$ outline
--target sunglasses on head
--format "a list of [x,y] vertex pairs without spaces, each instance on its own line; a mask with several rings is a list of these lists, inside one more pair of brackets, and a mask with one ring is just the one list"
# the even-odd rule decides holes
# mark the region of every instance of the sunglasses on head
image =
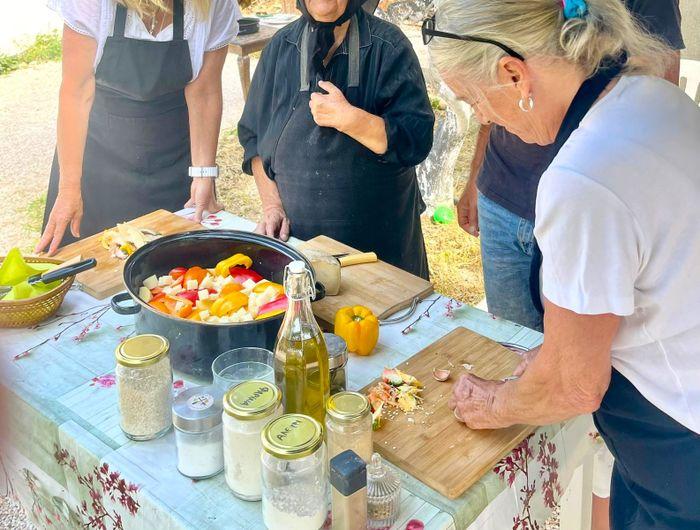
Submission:
[[510,56],[525,61],[523,56],[506,45],[494,40],[480,37],[454,34],[440,31],[435,29],[435,14],[423,21],[421,32],[424,45],[427,45],[434,37],[438,37],[459,40],[485,43],[494,45],[500,48]]

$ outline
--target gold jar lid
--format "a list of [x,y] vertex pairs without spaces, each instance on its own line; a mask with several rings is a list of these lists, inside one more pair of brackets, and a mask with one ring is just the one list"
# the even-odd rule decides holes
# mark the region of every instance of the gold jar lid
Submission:
[[281,394],[279,390],[275,385],[263,380],[250,380],[238,384],[230,389],[226,394],[223,401],[224,409],[228,415],[240,420],[254,420],[263,418],[273,413],[277,408],[281,402]]
[[332,419],[341,422],[352,422],[357,420],[370,413],[370,404],[367,398],[363,395],[357,392],[343,391],[330,396],[327,402],[326,412]]
[[133,368],[141,368],[154,364],[167,355],[169,348],[169,343],[167,339],[161,336],[152,334],[145,334],[131,337],[120,343],[115,352],[116,362],[123,366]]
[[292,460],[308,456],[316,452],[323,443],[323,431],[320,423],[312,417],[301,414],[285,414],[267,424],[261,434],[263,448],[268,453],[275,457],[286,460]]

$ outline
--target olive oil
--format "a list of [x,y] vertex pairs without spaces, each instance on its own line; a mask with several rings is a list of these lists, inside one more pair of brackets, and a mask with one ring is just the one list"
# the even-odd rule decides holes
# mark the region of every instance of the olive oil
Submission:
[[301,413],[311,416],[323,424],[325,417],[325,405],[330,393],[330,381],[328,352],[323,336],[311,309],[311,299],[314,291],[310,273],[303,262],[293,262],[287,268],[285,276],[285,290],[289,303],[276,343],[274,364],[276,384],[282,390],[284,413]]

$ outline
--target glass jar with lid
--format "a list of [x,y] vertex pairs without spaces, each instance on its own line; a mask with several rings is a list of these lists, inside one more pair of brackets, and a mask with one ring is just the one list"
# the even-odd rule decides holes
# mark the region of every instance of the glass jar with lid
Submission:
[[305,530],[317,530],[323,527],[328,515],[329,497],[328,463],[321,424],[310,416],[299,414],[286,414],[270,422],[262,432],[263,455],[262,453],[263,479],[262,510],[264,523],[268,529]]
[[169,344],[166,338],[156,335],[145,334],[133,336],[120,344],[117,348],[115,354],[117,366],[115,371],[120,415],[120,427],[128,438],[139,441],[155,439],[165,434],[170,428],[172,424],[171,406],[172,400],[172,372],[169,354]]
[[274,384],[261,380],[251,380],[239,384],[230,389],[225,395],[223,419],[224,429],[224,457],[226,482],[235,495],[243,500],[254,501],[260,500],[262,495],[262,477],[261,462],[262,444],[261,433],[266,424],[282,414],[281,394]]
[[329,459],[347,450],[352,450],[368,464],[373,452],[372,439],[372,420],[369,401],[364,395],[356,392],[341,392],[331,396],[327,401],[326,416],[327,436]]
[[348,353],[346,341],[341,337],[332,333],[324,333],[324,337],[328,351],[330,376],[330,394],[332,395],[346,390],[347,386],[347,369]]
[[394,525],[398,517],[400,506],[400,498],[401,484],[400,479],[382,460],[378,453],[374,453],[367,468],[367,529],[372,530],[383,530]]
[[193,387],[178,394],[173,403],[172,412],[178,460],[177,468],[181,474],[194,479],[202,479],[214,476],[221,472],[224,466],[222,422],[222,394],[220,390],[212,385],[208,387]]

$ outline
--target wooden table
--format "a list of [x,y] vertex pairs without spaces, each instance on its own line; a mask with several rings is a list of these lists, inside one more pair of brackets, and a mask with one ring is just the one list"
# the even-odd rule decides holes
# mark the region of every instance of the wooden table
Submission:
[[229,46],[229,51],[237,55],[238,68],[244,100],[247,99],[250,87],[251,80],[250,67],[250,59],[249,55],[260,51],[264,48],[281,27],[275,26],[269,26],[261,23],[259,32],[253,34],[238,36],[232,40]]

